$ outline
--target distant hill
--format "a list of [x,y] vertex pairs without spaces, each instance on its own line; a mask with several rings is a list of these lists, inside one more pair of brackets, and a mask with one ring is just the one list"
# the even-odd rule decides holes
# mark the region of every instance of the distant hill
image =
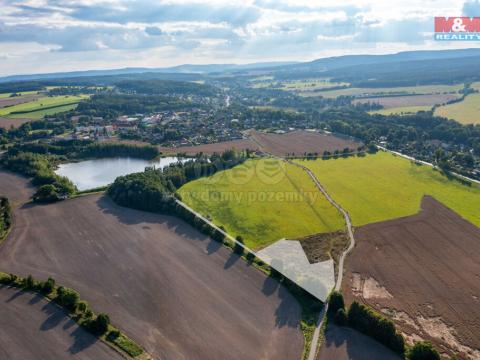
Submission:
[[201,74],[230,71],[236,71],[267,68],[294,64],[294,62],[261,62],[263,63],[241,64],[218,64],[196,65],[186,64],[172,67],[160,68],[129,68],[105,70],[93,70],[66,72],[39,74],[13,75],[12,76],[0,77],[0,83],[5,82],[40,80],[45,80],[62,79],[88,77],[95,77],[138,74],[149,73],[164,73],[172,74],[176,73],[191,74]]

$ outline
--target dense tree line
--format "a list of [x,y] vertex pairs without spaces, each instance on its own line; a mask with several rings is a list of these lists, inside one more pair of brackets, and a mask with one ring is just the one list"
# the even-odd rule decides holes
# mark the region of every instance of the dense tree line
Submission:
[[11,149],[1,160],[2,164],[5,168],[32,178],[32,183],[39,188],[33,197],[34,201],[41,202],[50,202],[55,201],[69,197],[76,192],[76,186],[67,178],[55,174],[51,162],[47,156],[28,152],[20,152],[15,149]]
[[189,95],[210,96],[214,96],[218,95],[219,90],[212,86],[192,82],[165,80],[153,79],[151,80],[129,80],[116,83],[116,87],[122,91],[128,93],[150,95],[163,95],[167,96],[178,95]]
[[120,205],[141,210],[161,213],[170,212],[175,208],[175,199],[174,194],[177,189],[186,183],[204,176],[209,176],[220,170],[228,169],[245,161],[249,155],[247,152],[238,152],[234,150],[228,150],[221,154],[214,154],[209,158],[200,154],[196,159],[190,161],[173,164],[163,169],[159,169],[147,168],[145,172],[131,174],[119,177],[109,187],[107,193],[112,199]]
[[8,232],[12,224],[12,215],[10,203],[8,198],[4,197],[0,197],[0,240],[3,239]]
[[92,96],[90,99],[82,102],[77,106],[76,110],[70,112],[87,116],[99,116],[108,119],[114,119],[121,115],[133,115],[138,113],[145,114],[162,111],[169,110],[175,111],[201,107],[201,105],[187,100],[181,100],[176,98],[158,95],[115,94],[100,94]]
[[329,297],[328,315],[333,318],[336,324],[340,326],[348,326],[374,339],[399,354],[404,355],[407,360],[440,360],[439,354],[431,344],[427,342],[417,342],[410,348],[406,346],[405,341],[401,333],[397,331],[395,324],[391,321],[367,306],[354,301],[347,310],[344,302],[343,295],[337,291],[333,291]]
[[61,140],[50,143],[29,143],[13,147],[18,151],[29,152],[46,155],[50,154],[64,156],[70,159],[76,159],[114,157],[132,157],[146,159],[152,159],[159,155],[160,153],[157,147],[148,145],[138,145],[119,143],[101,143],[90,140]]

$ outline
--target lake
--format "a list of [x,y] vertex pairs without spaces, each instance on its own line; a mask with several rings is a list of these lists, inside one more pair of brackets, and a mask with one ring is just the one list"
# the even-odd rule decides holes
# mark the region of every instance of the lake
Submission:
[[61,164],[55,172],[56,174],[69,178],[77,187],[79,191],[91,189],[108,185],[114,182],[115,179],[120,176],[144,171],[145,167],[154,166],[157,168],[162,168],[180,160],[176,157],[164,157],[154,161],[132,158],[107,158],[83,161],[72,163]]

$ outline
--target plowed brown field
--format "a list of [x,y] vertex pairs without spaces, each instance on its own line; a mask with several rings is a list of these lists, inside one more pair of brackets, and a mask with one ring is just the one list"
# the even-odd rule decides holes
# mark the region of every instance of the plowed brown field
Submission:
[[357,246],[347,260],[347,272],[343,288],[348,304],[356,298],[393,318],[410,341],[420,338],[432,341],[443,351],[457,354],[459,359],[480,359],[480,229],[463,219],[455,213],[431,197],[424,197],[421,211],[417,215],[390,221],[368,225],[356,230]]

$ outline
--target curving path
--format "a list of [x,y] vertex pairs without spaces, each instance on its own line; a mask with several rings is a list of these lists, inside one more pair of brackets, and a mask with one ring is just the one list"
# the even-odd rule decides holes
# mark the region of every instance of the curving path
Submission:
[[[344,217],[350,242],[349,246],[340,256],[338,268],[338,276],[335,285],[335,290],[339,291],[343,280],[344,262],[347,255],[351,252],[355,245],[355,241],[351,219],[347,211],[342,208],[339,204],[335,202],[325,189],[312,171],[303,165],[293,162],[289,160],[285,160],[286,162],[304,169],[314,182],[316,186],[326,198]],[[320,333],[328,307],[328,303],[326,303],[319,317],[312,341],[308,359],[310,360],[314,360],[315,358]]]

